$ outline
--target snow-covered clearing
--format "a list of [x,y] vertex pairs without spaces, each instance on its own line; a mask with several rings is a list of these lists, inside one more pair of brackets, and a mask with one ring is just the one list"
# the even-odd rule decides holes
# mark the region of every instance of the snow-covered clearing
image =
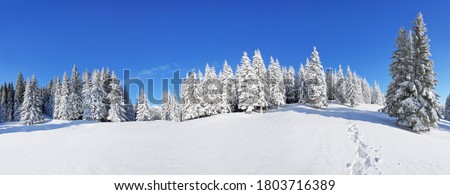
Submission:
[[355,109],[333,103],[323,110],[317,110],[297,104],[288,106],[262,114],[254,114],[250,115],[241,113],[224,114],[180,123],[163,121],[116,123],[98,123],[82,121],[61,121],[55,120],[34,126],[24,126],[14,123],[0,124],[0,174],[450,174],[450,157],[446,152],[450,146],[450,122],[442,121],[439,128],[427,133],[418,134],[397,127],[394,119],[378,112],[379,106],[363,105]]

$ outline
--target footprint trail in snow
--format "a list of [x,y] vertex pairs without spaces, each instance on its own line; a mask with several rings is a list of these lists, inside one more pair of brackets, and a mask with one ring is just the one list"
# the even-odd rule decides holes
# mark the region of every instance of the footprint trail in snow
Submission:
[[349,174],[354,175],[379,174],[382,174],[377,165],[377,164],[381,159],[380,149],[375,150],[360,139],[364,136],[362,136],[360,131],[358,127],[350,120],[348,124],[347,132],[352,140],[356,146],[355,158],[352,163],[347,163],[347,167],[349,170]]

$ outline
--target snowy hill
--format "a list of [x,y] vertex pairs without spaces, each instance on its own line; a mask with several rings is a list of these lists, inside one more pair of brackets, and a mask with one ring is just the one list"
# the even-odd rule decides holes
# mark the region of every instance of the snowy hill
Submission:
[[450,156],[445,153],[450,147],[450,123],[444,121],[440,123],[440,128],[427,133],[417,134],[397,127],[394,119],[377,112],[380,106],[364,105],[355,109],[332,103],[328,108],[317,110],[300,105],[288,105],[268,113],[251,115],[240,113],[226,114],[179,123],[162,121],[118,123],[98,123],[82,121],[61,121],[55,120],[34,126],[24,126],[14,123],[0,123],[0,174],[450,174]]

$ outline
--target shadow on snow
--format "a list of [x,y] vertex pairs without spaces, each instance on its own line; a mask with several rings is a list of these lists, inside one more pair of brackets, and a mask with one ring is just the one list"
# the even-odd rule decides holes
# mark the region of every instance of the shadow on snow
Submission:
[[0,123],[0,135],[3,134],[15,133],[22,132],[29,132],[46,131],[50,131],[73,126],[77,126],[83,124],[90,123],[94,123],[91,121],[85,121],[81,120],[73,121],[61,121],[61,123],[50,123],[53,121],[47,119],[42,123],[30,126],[24,125],[18,122],[4,123]]

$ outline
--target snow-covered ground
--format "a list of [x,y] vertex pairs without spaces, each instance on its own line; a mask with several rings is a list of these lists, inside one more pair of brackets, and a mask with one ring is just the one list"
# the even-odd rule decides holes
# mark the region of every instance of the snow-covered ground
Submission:
[[332,103],[327,109],[317,110],[300,105],[288,105],[268,113],[251,115],[240,113],[225,114],[181,123],[161,121],[120,123],[98,123],[82,121],[59,121],[55,120],[34,126],[24,126],[14,123],[0,124],[0,174],[450,174],[450,156],[447,151],[450,147],[450,122],[442,121],[439,128],[427,133],[418,134],[397,127],[394,119],[378,112],[379,106],[363,105],[355,109]]

